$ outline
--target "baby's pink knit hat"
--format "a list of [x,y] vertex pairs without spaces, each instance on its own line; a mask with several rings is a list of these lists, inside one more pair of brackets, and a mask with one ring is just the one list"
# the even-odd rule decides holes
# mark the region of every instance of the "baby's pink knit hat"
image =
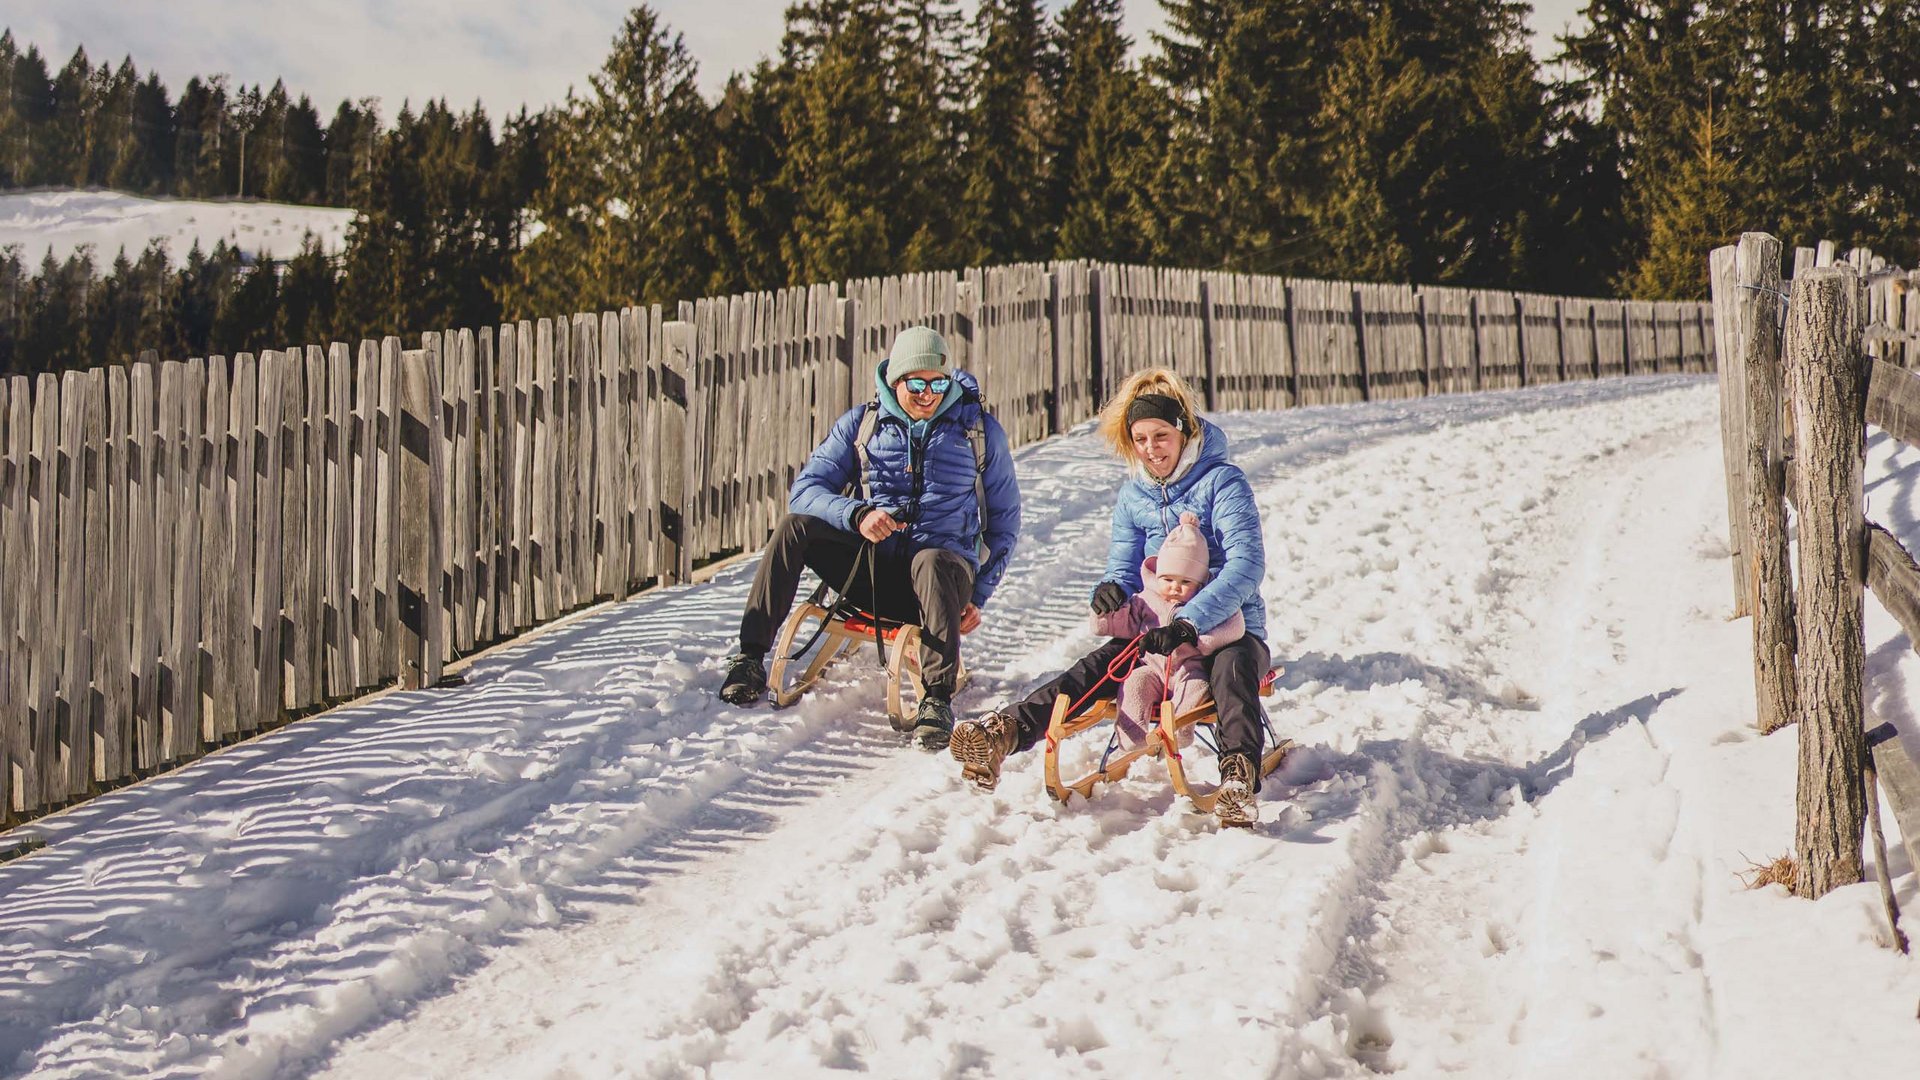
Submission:
[[1204,583],[1209,578],[1209,550],[1206,538],[1200,529],[1198,516],[1191,512],[1183,512],[1178,523],[1169,533],[1156,555],[1155,573],[1181,577]]

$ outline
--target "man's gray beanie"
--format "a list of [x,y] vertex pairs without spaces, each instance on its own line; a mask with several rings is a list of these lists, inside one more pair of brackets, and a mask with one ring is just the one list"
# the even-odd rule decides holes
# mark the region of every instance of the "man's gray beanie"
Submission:
[[892,344],[882,380],[890,385],[900,378],[917,371],[932,371],[949,376],[952,371],[947,344],[938,332],[928,327],[910,327],[897,335]]

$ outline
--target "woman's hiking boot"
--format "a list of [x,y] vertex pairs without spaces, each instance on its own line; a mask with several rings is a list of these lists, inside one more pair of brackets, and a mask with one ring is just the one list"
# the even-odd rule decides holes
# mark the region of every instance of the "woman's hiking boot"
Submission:
[[1241,753],[1228,753],[1218,759],[1221,778],[1214,807],[1216,822],[1221,827],[1250,828],[1258,821],[1258,814],[1254,791],[1255,768],[1251,756]]
[[1015,720],[1004,712],[995,712],[983,718],[963,720],[953,730],[950,744],[951,754],[963,765],[963,776],[985,790],[992,790],[997,784],[1003,760],[1017,747],[1018,733]]
[[767,687],[767,678],[762,654],[739,652],[730,657],[719,696],[724,701],[737,707],[755,703],[765,694]]

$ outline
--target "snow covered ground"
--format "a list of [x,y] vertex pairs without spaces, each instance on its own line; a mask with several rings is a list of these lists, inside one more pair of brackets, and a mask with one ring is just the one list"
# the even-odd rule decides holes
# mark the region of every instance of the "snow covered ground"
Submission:
[[[883,722],[876,671],[848,666],[790,711],[727,709],[711,697],[753,567],[611,608],[477,664],[458,690],[396,694],[309,720],[31,827],[51,846],[0,868],[0,1067],[47,1076],[384,1077],[810,1076],[845,1069],[885,1076],[1680,1077],[1911,1077],[1920,1055],[1920,962],[1885,949],[1871,884],[1809,903],[1741,885],[1741,871],[1791,848],[1795,744],[1754,734],[1746,623],[1731,614],[1715,387],[1695,377],[1664,377],[1221,419],[1263,502],[1273,653],[1288,669],[1268,710],[1303,747],[1265,792],[1258,829],[1223,834],[1169,795],[1157,766],[1064,808],[1044,797],[1037,754],[1015,759],[995,794],[963,786],[953,761],[904,748]],[[967,648],[980,676],[959,702],[977,711],[1020,691],[1088,646],[1083,600],[1101,564],[1116,466],[1084,432],[1018,454],[1030,523],[1015,567]],[[1874,516],[1920,541],[1920,455],[1874,441]],[[1916,735],[1904,682],[1920,675],[1904,635],[1870,609],[1877,708]],[[1908,911],[1920,903],[1914,870],[1896,848],[1889,863]]]
[[64,260],[83,245],[92,245],[95,263],[104,272],[119,251],[136,260],[153,239],[164,239],[173,265],[182,265],[196,241],[204,253],[222,239],[249,255],[289,258],[299,253],[306,234],[314,234],[328,253],[341,252],[354,212],[346,209],[255,202],[154,199],[110,191],[69,190],[0,194],[0,247],[19,245],[22,260],[35,271],[50,248],[55,260]]

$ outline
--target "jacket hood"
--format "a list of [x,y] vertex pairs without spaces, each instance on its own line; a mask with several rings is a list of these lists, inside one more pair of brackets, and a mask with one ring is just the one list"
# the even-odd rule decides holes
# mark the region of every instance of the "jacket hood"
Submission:
[[[1174,475],[1164,486],[1169,497],[1177,497],[1183,494],[1212,468],[1228,461],[1228,439],[1223,431],[1202,417],[1199,421],[1200,433],[1197,451],[1193,441],[1182,452],[1182,459]],[[1136,461],[1129,466],[1130,482],[1157,500],[1162,484],[1147,473],[1143,464]]]
[[[951,372],[953,382],[930,420],[939,418],[970,393],[977,401],[980,396],[977,380],[968,372],[955,370]],[[883,410],[888,414],[909,424],[915,423],[900,406],[890,386],[885,381],[886,360],[882,359],[875,367],[874,379],[876,396]]]

